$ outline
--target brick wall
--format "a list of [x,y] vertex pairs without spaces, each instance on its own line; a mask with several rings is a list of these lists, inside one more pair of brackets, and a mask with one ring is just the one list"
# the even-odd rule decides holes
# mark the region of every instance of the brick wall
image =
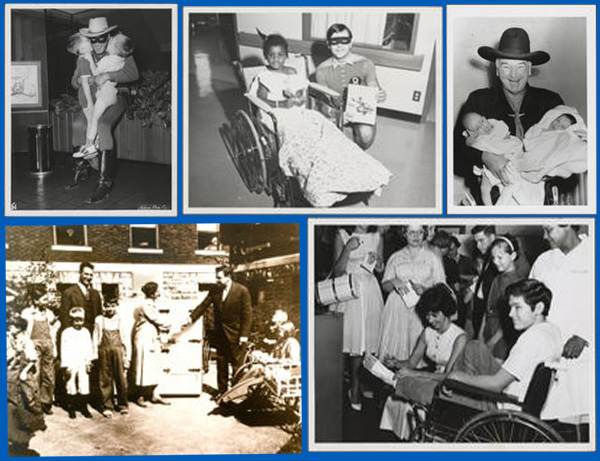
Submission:
[[[251,292],[253,308],[253,332],[264,330],[263,334],[267,331],[273,312],[279,308],[287,312],[290,320],[294,323],[298,331],[300,331],[300,265],[296,263],[271,267],[267,269],[245,271],[234,275],[235,280],[245,285]],[[298,333],[297,339],[301,338]]]
[[92,248],[91,252],[52,250],[54,242],[54,236],[52,226],[10,226],[6,228],[6,242],[9,246],[6,250],[6,259],[10,261],[20,261],[43,260],[54,262],[70,262],[89,261],[99,263],[121,262],[155,264],[215,264],[214,257],[193,254],[197,248],[197,233],[195,224],[160,224],[159,229],[159,247],[163,250],[163,254],[150,254],[128,253],[130,242],[130,231],[128,225],[87,225],[87,244]]

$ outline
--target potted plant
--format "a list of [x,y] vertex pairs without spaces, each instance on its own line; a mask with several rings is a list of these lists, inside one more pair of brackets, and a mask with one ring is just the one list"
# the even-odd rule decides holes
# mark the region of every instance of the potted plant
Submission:
[[126,123],[120,123],[116,130],[117,144],[119,148],[119,157],[133,160],[148,161],[158,163],[170,163],[171,159],[171,78],[170,73],[163,71],[145,71],[141,73],[140,80],[129,87],[125,93],[126,109]]
[[[126,87],[118,90],[125,100],[125,115],[122,120],[117,126],[114,133],[119,158],[160,163],[170,163],[171,159],[171,77],[169,72],[163,71],[143,71],[138,81]],[[68,152],[72,151],[73,115],[82,109],[76,97],[69,94],[63,94],[51,101],[51,117],[54,133],[54,150]]]

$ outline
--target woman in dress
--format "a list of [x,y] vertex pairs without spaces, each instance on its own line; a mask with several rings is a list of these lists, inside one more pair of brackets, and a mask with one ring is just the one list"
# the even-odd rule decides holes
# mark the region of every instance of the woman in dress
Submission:
[[376,354],[380,335],[380,322],[383,300],[381,290],[377,279],[373,273],[382,271],[384,266],[382,258],[383,246],[383,240],[377,226],[358,225],[351,229],[340,229],[336,236],[334,247],[334,264],[332,274],[334,278],[346,274],[352,274],[354,281],[359,288],[359,297],[338,304],[335,309],[344,314],[343,327],[343,353],[350,355],[351,371],[351,384],[349,392],[349,398],[352,410],[361,411],[361,405],[359,395],[359,373],[365,352]]
[[438,283],[445,282],[445,274],[441,257],[426,244],[427,229],[423,226],[417,225],[408,225],[404,230],[407,242],[406,246],[392,255],[388,261],[384,273],[382,286],[384,291],[389,293],[382,315],[381,341],[379,348],[379,356],[382,360],[389,356],[399,360],[405,360],[409,358],[423,329],[423,325],[414,308],[424,290]]
[[[512,284],[527,278],[527,272],[517,266],[517,261],[519,257],[519,248],[517,240],[509,235],[496,238],[490,248],[492,260],[497,269],[498,273],[492,282],[486,302],[486,310],[482,324],[477,337],[484,342],[495,358],[506,359],[509,351],[516,339],[515,331],[509,316],[508,300],[505,294],[506,288]],[[526,262],[525,269],[530,266]]]
[[156,306],[156,301],[160,295],[158,285],[153,282],[148,282],[141,288],[146,298],[144,302],[134,313],[135,321],[133,329],[134,361],[133,365],[135,382],[138,390],[136,403],[142,407],[146,407],[145,399],[155,403],[169,405],[170,403],[162,399],[157,390],[162,373],[161,362],[161,353],[160,332],[165,332],[169,330],[169,323],[160,315]]
[[[453,368],[457,360],[461,355],[468,339],[465,331],[452,322],[452,317],[457,313],[457,303],[455,294],[449,286],[444,284],[436,284],[424,292],[415,308],[426,327],[419,336],[417,343],[408,360],[389,360],[382,363],[372,356],[366,356],[364,362],[365,368],[388,384],[394,387],[396,396],[402,400],[388,398],[381,418],[380,429],[391,430],[401,439],[407,439],[409,435],[408,415],[411,407],[407,402],[419,402],[427,404],[431,402],[435,388]],[[423,370],[417,368],[424,358],[427,358],[429,367]]]

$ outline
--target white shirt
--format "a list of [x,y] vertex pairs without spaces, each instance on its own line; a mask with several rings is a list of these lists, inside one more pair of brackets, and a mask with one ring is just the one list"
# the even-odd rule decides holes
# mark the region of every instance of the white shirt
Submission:
[[535,369],[539,363],[558,360],[562,351],[562,338],[559,328],[555,325],[546,321],[532,326],[523,332],[511,350],[509,355],[501,367],[516,378],[508,385],[504,391],[505,393],[518,397],[519,401],[523,401]]
[[541,281],[546,284],[553,294],[553,298],[548,318],[561,328],[564,343],[575,334],[587,341],[588,345],[577,359],[561,359],[561,366],[557,371],[555,381],[551,387],[542,415],[543,419],[559,419],[565,422],[579,422],[586,419],[591,412],[593,399],[592,376],[595,338],[594,331],[595,323],[594,280],[594,253],[593,243],[590,238],[584,238],[579,245],[566,255],[560,249],[552,249],[539,256],[532,267],[530,277]]

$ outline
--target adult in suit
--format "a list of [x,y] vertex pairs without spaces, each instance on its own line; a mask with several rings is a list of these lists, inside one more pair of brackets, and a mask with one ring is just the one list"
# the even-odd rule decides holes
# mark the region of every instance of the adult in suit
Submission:
[[69,312],[72,307],[83,307],[85,314],[84,323],[84,327],[93,333],[95,317],[102,313],[102,300],[99,292],[92,287],[92,282],[94,274],[94,265],[88,262],[81,262],[79,270],[79,281],[74,285],[68,288],[62,293],[61,300],[61,305],[59,315],[62,330],[70,326]]
[[494,63],[498,84],[490,88],[479,89],[472,92],[460,111],[454,131],[454,173],[465,178],[465,183],[471,190],[475,199],[481,205],[481,199],[478,180],[473,171],[474,166],[479,167],[484,165],[505,184],[510,184],[508,161],[503,157],[467,146],[463,134],[464,128],[462,120],[466,113],[475,112],[487,118],[500,120],[506,123],[510,130],[510,134],[522,139],[529,128],[538,122],[547,111],[563,103],[562,98],[557,93],[541,88],[531,87],[528,82],[532,72],[532,66],[544,64],[550,60],[549,54],[543,51],[531,51],[529,37],[526,31],[520,28],[509,28],[503,33],[497,48],[483,46],[478,49],[478,54],[484,59]]
[[477,225],[471,230],[475,243],[476,247],[482,258],[482,263],[475,286],[472,304],[471,318],[474,335],[476,336],[481,326],[486,308],[487,297],[493,281],[498,273],[496,267],[492,262],[491,255],[489,250],[496,237],[496,231],[495,226],[487,225]]
[[252,310],[250,293],[246,287],[232,280],[232,268],[224,266],[220,266],[215,269],[218,289],[210,292],[200,305],[193,310],[190,315],[191,321],[195,321],[203,315],[209,307],[213,306],[215,315],[214,334],[215,345],[217,352],[217,374],[218,390],[220,394],[227,390],[229,377],[229,364],[231,364],[234,372],[240,367],[245,345],[248,340],[252,323]]

